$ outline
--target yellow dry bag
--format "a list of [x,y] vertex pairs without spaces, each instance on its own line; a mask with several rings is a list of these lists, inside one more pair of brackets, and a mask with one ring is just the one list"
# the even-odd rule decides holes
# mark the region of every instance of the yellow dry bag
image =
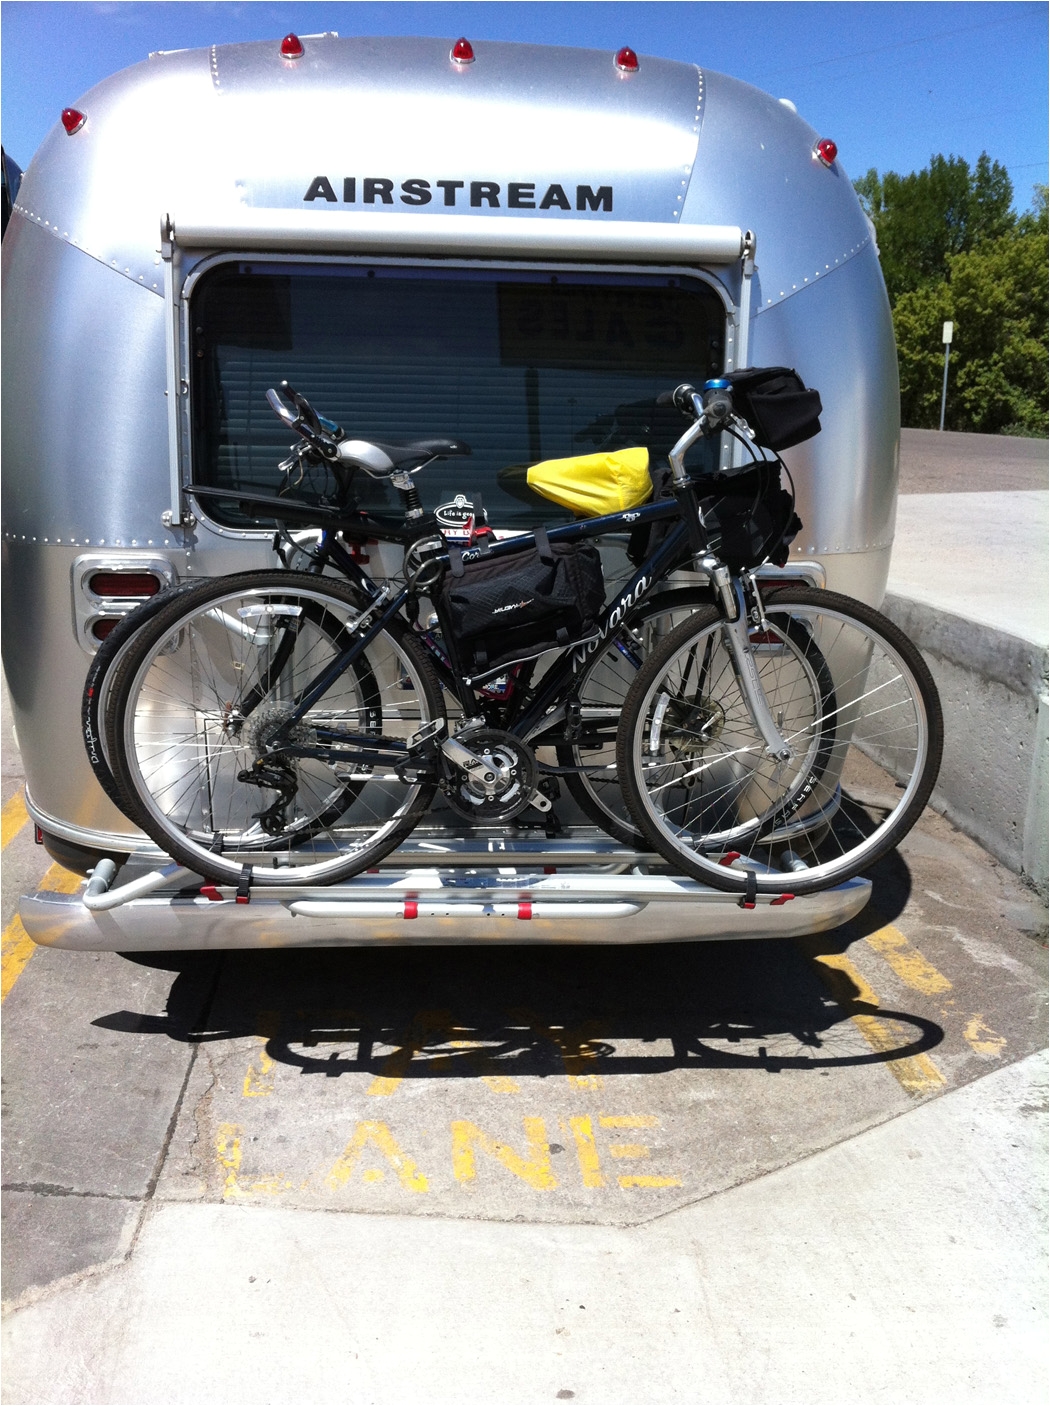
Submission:
[[590,518],[627,510],[643,503],[652,495],[652,484],[649,472],[649,453],[647,448],[633,448],[623,450],[544,461],[528,468],[527,485],[546,498],[568,508],[578,516]]

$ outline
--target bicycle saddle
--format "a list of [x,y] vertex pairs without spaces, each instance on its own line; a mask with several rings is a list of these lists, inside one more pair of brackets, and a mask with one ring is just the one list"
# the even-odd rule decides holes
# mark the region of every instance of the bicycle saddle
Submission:
[[470,446],[461,441],[444,438],[433,438],[400,443],[349,439],[341,441],[337,447],[338,459],[341,463],[360,468],[374,477],[384,477],[395,472],[405,472],[421,467],[434,458],[465,457],[471,454]]

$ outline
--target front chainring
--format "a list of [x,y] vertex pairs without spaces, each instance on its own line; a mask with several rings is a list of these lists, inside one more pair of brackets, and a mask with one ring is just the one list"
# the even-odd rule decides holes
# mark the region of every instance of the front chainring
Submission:
[[538,768],[532,749],[510,733],[500,729],[487,727],[461,732],[456,738],[485,762],[488,770],[497,774],[498,784],[494,794],[486,794],[481,782],[456,769],[443,788],[450,804],[457,813],[475,823],[499,823],[513,818],[528,806],[537,784]]

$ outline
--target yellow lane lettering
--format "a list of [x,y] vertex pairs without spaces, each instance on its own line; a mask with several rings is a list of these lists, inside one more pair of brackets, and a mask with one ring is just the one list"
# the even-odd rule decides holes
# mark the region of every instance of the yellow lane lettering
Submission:
[[246,1184],[241,1183],[242,1133],[241,1125],[225,1123],[218,1127],[215,1141],[217,1160],[224,1173],[223,1199],[230,1200],[249,1195],[274,1195],[291,1189],[291,1182],[277,1174],[255,1180]]
[[[521,1091],[515,1080],[493,1070],[494,1060],[488,1055],[483,1042],[462,1038],[462,1030],[454,1023],[451,1013],[445,1009],[419,1012],[402,1042],[384,1061],[379,1072],[366,1092],[370,1097],[389,1097],[397,1091],[417,1055],[426,1054],[428,1065],[439,1072],[453,1072],[459,1059],[466,1058],[474,1071],[493,1092],[515,1095]],[[451,1051],[463,1051],[462,1055],[453,1055]]]
[[[652,1115],[601,1115],[598,1120],[601,1127],[609,1129],[636,1129],[658,1127],[659,1119]],[[620,1187],[651,1189],[666,1187],[681,1187],[681,1178],[674,1176],[636,1175],[619,1175],[617,1180]],[[608,1149],[610,1156],[617,1160],[632,1159],[648,1159],[651,1155],[651,1149],[646,1145],[638,1143],[612,1143]]]
[[257,1051],[249,1065],[243,1084],[243,1097],[258,1097],[273,1094],[276,1064],[274,1060],[267,1052],[266,1046],[277,1036],[281,1021],[280,1012],[266,1011],[259,1013],[256,1026],[262,1047]]
[[[816,957],[816,963],[834,998],[848,1015],[874,1052],[890,1054],[900,1046],[900,1035],[890,1024],[870,1013],[879,1009],[879,1000],[874,990],[854,965],[842,954],[821,954]],[[945,1078],[934,1062],[924,1053],[886,1061],[887,1067],[908,1094],[918,1097],[945,1086]]]
[[558,1184],[551,1168],[550,1155],[544,1120],[538,1117],[523,1117],[523,1124],[528,1152],[527,1156],[519,1155],[512,1147],[489,1136],[474,1123],[466,1120],[452,1121],[452,1166],[455,1179],[462,1184],[473,1182],[477,1175],[475,1148],[479,1149],[536,1190],[550,1190]]
[[8,845],[29,821],[29,816],[25,805],[23,791],[19,791],[4,804],[0,816],[0,849],[5,849]]
[[[5,927],[0,944],[0,1002],[6,999],[36,949],[36,945],[25,930],[20,918],[16,915]],[[41,889],[53,892],[75,893],[83,881],[81,877],[54,863],[48,870],[41,882]]]
[[531,1010],[519,1009],[510,1012],[511,1018],[525,1025],[542,1038],[554,1044],[560,1053],[567,1078],[571,1086],[578,1089],[597,1090],[602,1086],[602,1079],[591,1067],[600,1054],[597,1039],[606,1023],[591,1019],[576,1027],[552,1027],[547,1025]]
[[[338,1190],[349,1182],[366,1148],[373,1148],[384,1158],[404,1189],[413,1193],[426,1193],[429,1188],[428,1179],[418,1168],[413,1159],[403,1152],[386,1123],[371,1120],[358,1123],[352,1138],[325,1178],[325,1184],[331,1190]],[[384,1168],[373,1167],[362,1170],[362,1180],[369,1184],[383,1181],[385,1174]]]
[[602,1172],[594,1132],[591,1116],[572,1116],[567,1121],[568,1127],[573,1137],[581,1179],[584,1186],[588,1188],[597,1188],[606,1185],[606,1180]]

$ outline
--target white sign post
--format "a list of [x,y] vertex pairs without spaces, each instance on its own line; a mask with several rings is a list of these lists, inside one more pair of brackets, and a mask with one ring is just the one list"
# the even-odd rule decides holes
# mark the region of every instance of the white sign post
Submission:
[[939,430],[944,431],[946,398],[950,351],[950,347],[952,342],[954,325],[952,321],[944,321],[942,332],[942,338],[945,350],[945,355],[942,392],[942,397]]

